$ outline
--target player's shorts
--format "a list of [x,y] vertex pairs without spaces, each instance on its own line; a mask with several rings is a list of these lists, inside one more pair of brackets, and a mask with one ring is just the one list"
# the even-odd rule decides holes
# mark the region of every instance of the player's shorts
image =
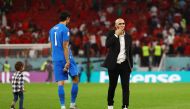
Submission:
[[68,76],[69,74],[72,78],[73,77],[78,75],[78,72],[77,65],[74,60],[70,60],[70,66],[68,70],[68,72],[64,72],[64,70],[63,70],[66,63],[65,61],[53,61],[54,68],[54,72],[55,80],[58,81],[68,80]]

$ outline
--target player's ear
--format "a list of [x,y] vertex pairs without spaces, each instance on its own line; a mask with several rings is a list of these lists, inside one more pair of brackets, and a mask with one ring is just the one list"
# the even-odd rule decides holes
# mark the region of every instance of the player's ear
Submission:
[[117,30],[119,28],[116,24],[115,27]]
[[118,29],[118,25],[115,21],[115,28]]
[[70,17],[66,17],[68,18],[66,19],[70,21]]

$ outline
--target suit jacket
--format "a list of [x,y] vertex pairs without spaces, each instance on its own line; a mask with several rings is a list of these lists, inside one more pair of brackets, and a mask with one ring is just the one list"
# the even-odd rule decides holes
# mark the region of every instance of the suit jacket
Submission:
[[[117,63],[117,58],[119,54],[120,50],[120,43],[119,38],[118,38],[113,34],[115,34],[115,30],[112,30],[108,32],[106,42],[106,48],[110,49],[109,50],[106,58],[103,64],[103,67],[105,67],[109,69],[110,70],[116,69],[115,68],[115,67]],[[126,64],[128,64],[131,69],[133,66],[132,50],[132,39],[130,35],[126,33],[125,34],[125,42],[126,58]]]

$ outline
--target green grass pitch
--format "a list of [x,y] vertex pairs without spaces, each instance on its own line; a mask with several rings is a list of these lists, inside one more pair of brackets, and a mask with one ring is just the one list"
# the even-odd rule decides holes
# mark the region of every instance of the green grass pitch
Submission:
[[[130,87],[131,94],[130,99],[130,104],[129,109],[190,109],[190,83],[175,83],[173,84],[131,84]],[[45,83],[41,84],[25,84],[26,91],[25,94],[24,107],[27,109],[60,109],[58,97],[57,92],[57,84],[55,83],[48,84]],[[92,84],[94,83],[89,84],[81,83],[79,86],[79,92],[77,102],[79,109],[107,109],[107,102],[106,100],[108,84]],[[12,102],[13,96],[11,90],[11,85],[9,84],[0,84],[0,109],[9,109],[10,103]],[[115,96],[115,102],[114,109],[121,109],[121,86],[122,85],[118,84]],[[66,99],[66,103],[67,109],[68,109],[70,102],[70,93],[71,83],[70,85],[69,83],[65,85]],[[18,109],[18,101],[17,104],[16,109]]]

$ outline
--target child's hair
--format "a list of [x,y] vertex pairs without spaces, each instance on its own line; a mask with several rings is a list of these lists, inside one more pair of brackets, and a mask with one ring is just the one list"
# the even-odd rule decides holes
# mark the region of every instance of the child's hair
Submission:
[[19,61],[17,61],[15,65],[16,72],[17,71],[21,71],[22,70],[24,66],[23,62]]

